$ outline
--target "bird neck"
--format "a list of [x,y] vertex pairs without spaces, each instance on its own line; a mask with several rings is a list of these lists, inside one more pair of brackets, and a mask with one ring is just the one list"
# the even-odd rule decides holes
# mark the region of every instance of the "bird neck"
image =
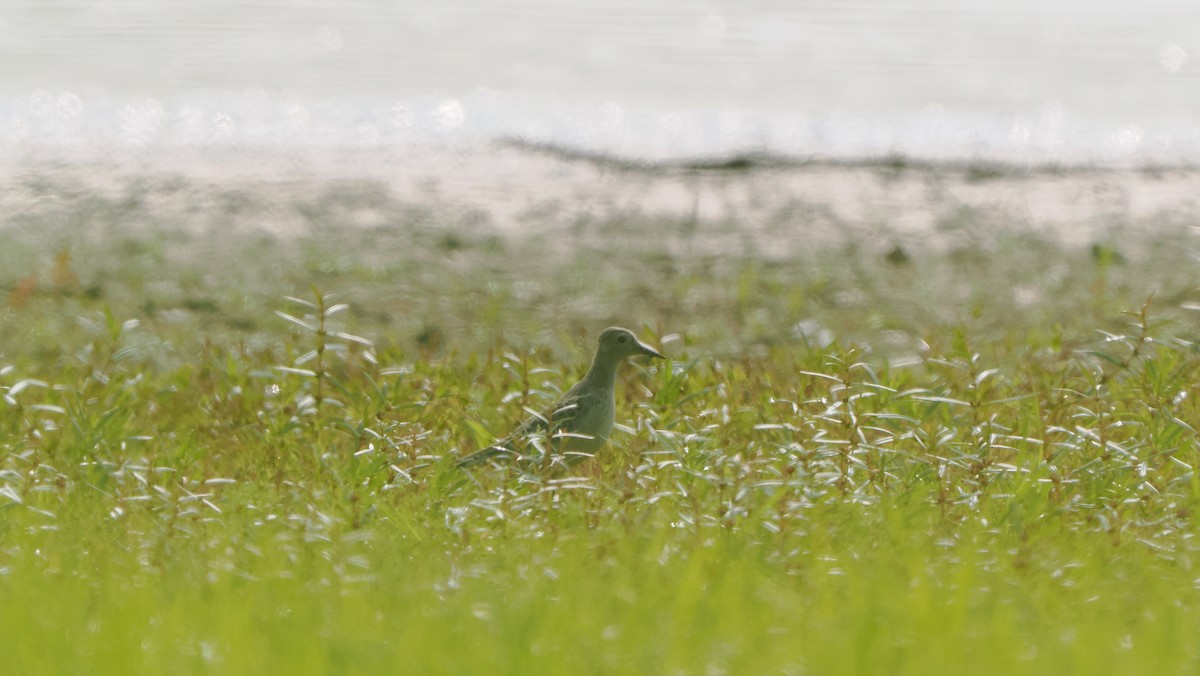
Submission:
[[587,373],[585,374],[584,379],[596,386],[609,387],[615,384],[616,373],[620,360],[612,356],[597,352]]

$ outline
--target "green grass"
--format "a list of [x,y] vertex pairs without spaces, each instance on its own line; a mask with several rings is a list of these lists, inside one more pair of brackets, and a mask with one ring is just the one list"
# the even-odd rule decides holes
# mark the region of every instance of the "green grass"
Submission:
[[[971,214],[960,215],[958,246],[905,244],[906,257],[889,256],[896,243],[859,242],[768,257],[761,251],[682,256],[690,236],[662,222],[589,224],[612,235],[571,254],[538,237],[500,241],[462,224],[322,231],[287,240],[243,232],[211,236],[119,223],[143,211],[125,202],[86,205],[92,218],[17,224],[0,233],[6,303],[0,332],[0,653],[7,673],[1057,673],[1194,673],[1200,666],[1200,563],[1196,538],[1200,456],[1196,284],[1188,234],[1165,231],[1146,239],[1116,236],[1091,250],[1072,250],[1025,231],[977,238]],[[586,366],[595,332],[611,322],[630,325],[669,354],[670,363],[627,366],[619,385],[619,429],[606,455],[572,475],[530,476],[512,470],[460,472],[452,462],[571,384]],[[667,233],[648,245],[645,228]]]

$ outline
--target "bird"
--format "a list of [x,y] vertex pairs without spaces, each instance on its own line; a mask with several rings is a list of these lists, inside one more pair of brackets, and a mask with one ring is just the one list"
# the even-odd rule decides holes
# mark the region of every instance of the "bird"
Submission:
[[638,339],[632,331],[619,327],[610,327],[601,332],[590,368],[580,381],[569,389],[545,414],[535,414],[525,420],[508,436],[492,445],[463,457],[455,463],[459,468],[469,468],[491,460],[515,460],[527,467],[540,461],[544,465],[573,465],[595,455],[605,444],[615,422],[615,384],[618,367],[627,357],[643,355],[661,359],[665,358],[661,353]]

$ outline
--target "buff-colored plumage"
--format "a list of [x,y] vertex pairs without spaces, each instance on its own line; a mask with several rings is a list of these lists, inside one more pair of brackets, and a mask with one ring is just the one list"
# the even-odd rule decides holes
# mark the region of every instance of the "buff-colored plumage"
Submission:
[[664,358],[659,352],[642,342],[629,330],[613,326],[601,333],[591,367],[581,380],[567,391],[546,413],[528,418],[503,440],[460,459],[457,464],[461,467],[469,467],[491,460],[535,460],[543,464],[572,464],[593,456],[606,442],[615,422],[615,384],[618,367],[628,356],[643,355]]

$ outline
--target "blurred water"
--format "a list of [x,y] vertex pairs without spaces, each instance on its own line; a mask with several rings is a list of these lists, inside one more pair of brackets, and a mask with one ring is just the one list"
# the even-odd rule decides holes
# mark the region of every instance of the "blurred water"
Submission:
[[1006,0],[742,0],[731,2],[668,0],[454,0],[446,2],[218,0],[190,3],[168,0],[1,0],[0,28],[0,149],[8,161],[162,155],[184,148],[266,151],[286,155],[333,148],[392,150],[409,146],[475,144],[510,136],[628,156],[662,158],[763,151],[797,157],[867,158],[900,153],[921,159],[1117,165],[1200,164],[1200,3],[1195,0]]

